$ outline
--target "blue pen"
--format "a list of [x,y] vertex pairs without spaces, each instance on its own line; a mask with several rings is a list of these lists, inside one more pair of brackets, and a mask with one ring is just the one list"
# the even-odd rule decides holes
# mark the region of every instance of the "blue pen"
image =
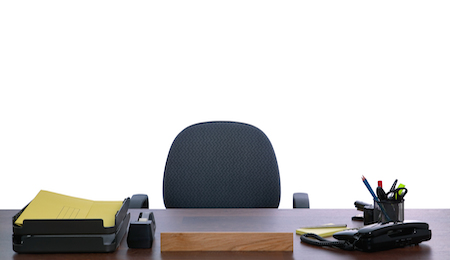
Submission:
[[367,180],[363,175],[362,177],[363,183],[364,183],[371,194],[379,206],[382,212],[385,216],[388,221],[390,222],[391,220],[388,215],[383,206],[380,202],[379,198],[376,196],[373,190]]

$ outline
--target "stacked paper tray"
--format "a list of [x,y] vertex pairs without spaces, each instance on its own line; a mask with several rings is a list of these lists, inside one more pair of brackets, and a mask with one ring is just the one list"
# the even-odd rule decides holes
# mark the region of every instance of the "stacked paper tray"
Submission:
[[13,251],[20,253],[67,253],[102,252],[111,252],[115,251],[126,233],[131,214],[127,213],[130,200],[128,197],[123,203],[122,206],[115,216],[115,226],[104,228],[102,219],[56,219],[24,220],[22,227],[14,224],[17,219],[25,209],[26,207],[14,216],[12,220],[13,226]]

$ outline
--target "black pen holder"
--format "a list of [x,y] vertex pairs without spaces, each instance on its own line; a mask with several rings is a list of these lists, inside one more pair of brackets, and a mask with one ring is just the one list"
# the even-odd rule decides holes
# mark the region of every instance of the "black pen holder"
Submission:
[[404,199],[396,201],[397,200],[380,200],[380,202],[378,202],[374,201],[374,210],[373,212],[374,222],[384,223],[391,222],[397,223],[398,222],[403,222],[404,220]]

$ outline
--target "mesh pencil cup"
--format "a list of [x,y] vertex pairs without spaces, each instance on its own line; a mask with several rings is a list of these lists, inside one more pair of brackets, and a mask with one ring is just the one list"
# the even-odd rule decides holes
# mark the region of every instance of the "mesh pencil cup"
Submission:
[[384,223],[389,222],[393,222],[395,223],[404,221],[404,199],[403,199],[399,201],[393,200],[382,200],[379,202],[374,201],[374,218],[375,222]]

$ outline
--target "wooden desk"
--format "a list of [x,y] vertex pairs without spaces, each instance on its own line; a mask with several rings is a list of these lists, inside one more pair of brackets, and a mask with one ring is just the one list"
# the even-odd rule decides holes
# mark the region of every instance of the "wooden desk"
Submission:
[[[16,260],[29,259],[84,259],[170,259],[290,259],[383,259],[450,259],[450,248],[448,244],[450,231],[450,209],[430,210],[419,210],[409,209],[405,210],[405,218],[411,220],[419,220],[429,223],[432,234],[432,239],[417,246],[372,253],[353,251],[346,251],[339,249],[316,247],[300,243],[299,236],[294,234],[297,227],[329,223],[347,223],[349,227],[356,227],[362,225],[362,222],[351,221],[351,217],[359,212],[353,209],[204,209],[169,209],[167,210],[153,210],[156,221],[156,239],[152,249],[128,249],[125,238],[115,253],[75,254],[16,254],[12,249],[12,217],[18,210],[0,210],[0,259],[12,259]],[[180,252],[160,253],[160,232],[178,232],[196,231],[247,231],[292,232],[294,239],[294,252]],[[136,219],[140,210],[129,210],[132,214],[132,220]]]

